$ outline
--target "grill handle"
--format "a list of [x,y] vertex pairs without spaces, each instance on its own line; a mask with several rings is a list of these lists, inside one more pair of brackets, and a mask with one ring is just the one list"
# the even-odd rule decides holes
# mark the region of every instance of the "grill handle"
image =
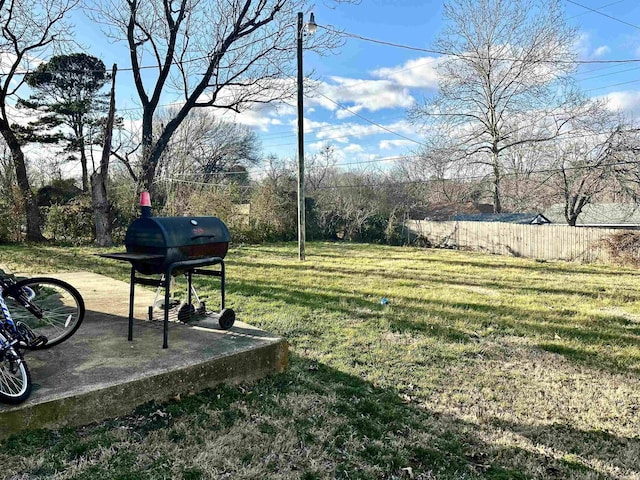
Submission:
[[193,240],[201,238],[215,238],[215,234],[208,234],[206,235],[199,235],[193,236],[192,235],[191,240]]

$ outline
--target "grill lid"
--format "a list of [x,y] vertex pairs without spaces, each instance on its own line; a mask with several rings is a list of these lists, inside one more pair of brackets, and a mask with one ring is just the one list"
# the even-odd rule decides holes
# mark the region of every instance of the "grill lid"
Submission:
[[135,220],[128,228],[125,238],[125,244],[128,251],[144,249],[169,248],[217,243],[230,243],[230,234],[225,224],[219,219],[215,217],[143,217]]

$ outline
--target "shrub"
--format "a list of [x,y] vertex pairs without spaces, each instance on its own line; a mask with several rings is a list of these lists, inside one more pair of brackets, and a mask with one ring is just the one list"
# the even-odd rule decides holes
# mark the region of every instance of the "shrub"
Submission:
[[45,223],[43,231],[46,236],[55,241],[67,242],[75,244],[90,243],[95,237],[95,231],[91,199],[89,195],[79,195],[65,204],[54,204],[46,209]]
[[21,230],[22,226],[26,221],[23,200],[16,184],[8,188],[9,194],[3,193],[0,197],[0,242],[11,242],[21,240]]
[[625,266],[640,266],[640,232],[630,232],[626,231],[624,232],[616,233],[603,240],[604,245],[610,255],[613,262]]
[[245,233],[249,242],[261,242],[291,240],[295,239],[297,234],[297,200],[294,192],[285,186],[276,185],[269,182],[265,182],[254,191],[251,200],[251,208],[248,228]]

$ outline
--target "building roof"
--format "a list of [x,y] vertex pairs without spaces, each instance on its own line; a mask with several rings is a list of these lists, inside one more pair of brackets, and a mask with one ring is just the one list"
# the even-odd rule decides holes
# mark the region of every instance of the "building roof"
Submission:
[[[638,227],[640,224],[640,206],[634,204],[622,203],[601,203],[599,204],[589,204],[584,207],[576,222],[576,226],[583,226]],[[545,211],[544,215],[554,223],[561,224],[567,224],[564,214],[564,204],[554,204]]]
[[422,220],[422,219],[434,221],[447,221],[451,220],[453,216],[464,214],[476,214],[489,213],[493,212],[493,206],[489,204],[477,204],[470,202],[462,204],[458,203],[439,203],[430,205],[427,207],[412,209],[409,215],[411,219]]
[[451,218],[454,221],[494,222],[512,223],[523,224],[547,224],[552,222],[544,215],[540,213],[483,213],[481,214],[467,214],[455,215]]

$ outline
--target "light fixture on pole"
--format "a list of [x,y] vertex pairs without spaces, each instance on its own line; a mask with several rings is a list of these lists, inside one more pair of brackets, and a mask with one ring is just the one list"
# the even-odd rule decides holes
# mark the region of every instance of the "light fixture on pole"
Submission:
[[304,93],[303,88],[303,39],[305,27],[309,34],[315,33],[317,26],[313,12],[310,16],[308,24],[304,25],[302,12],[298,12],[297,25],[297,103],[298,125],[298,191],[297,195],[298,199],[298,236],[299,260],[305,260],[305,254],[306,232],[304,182],[304,128],[303,97]]

